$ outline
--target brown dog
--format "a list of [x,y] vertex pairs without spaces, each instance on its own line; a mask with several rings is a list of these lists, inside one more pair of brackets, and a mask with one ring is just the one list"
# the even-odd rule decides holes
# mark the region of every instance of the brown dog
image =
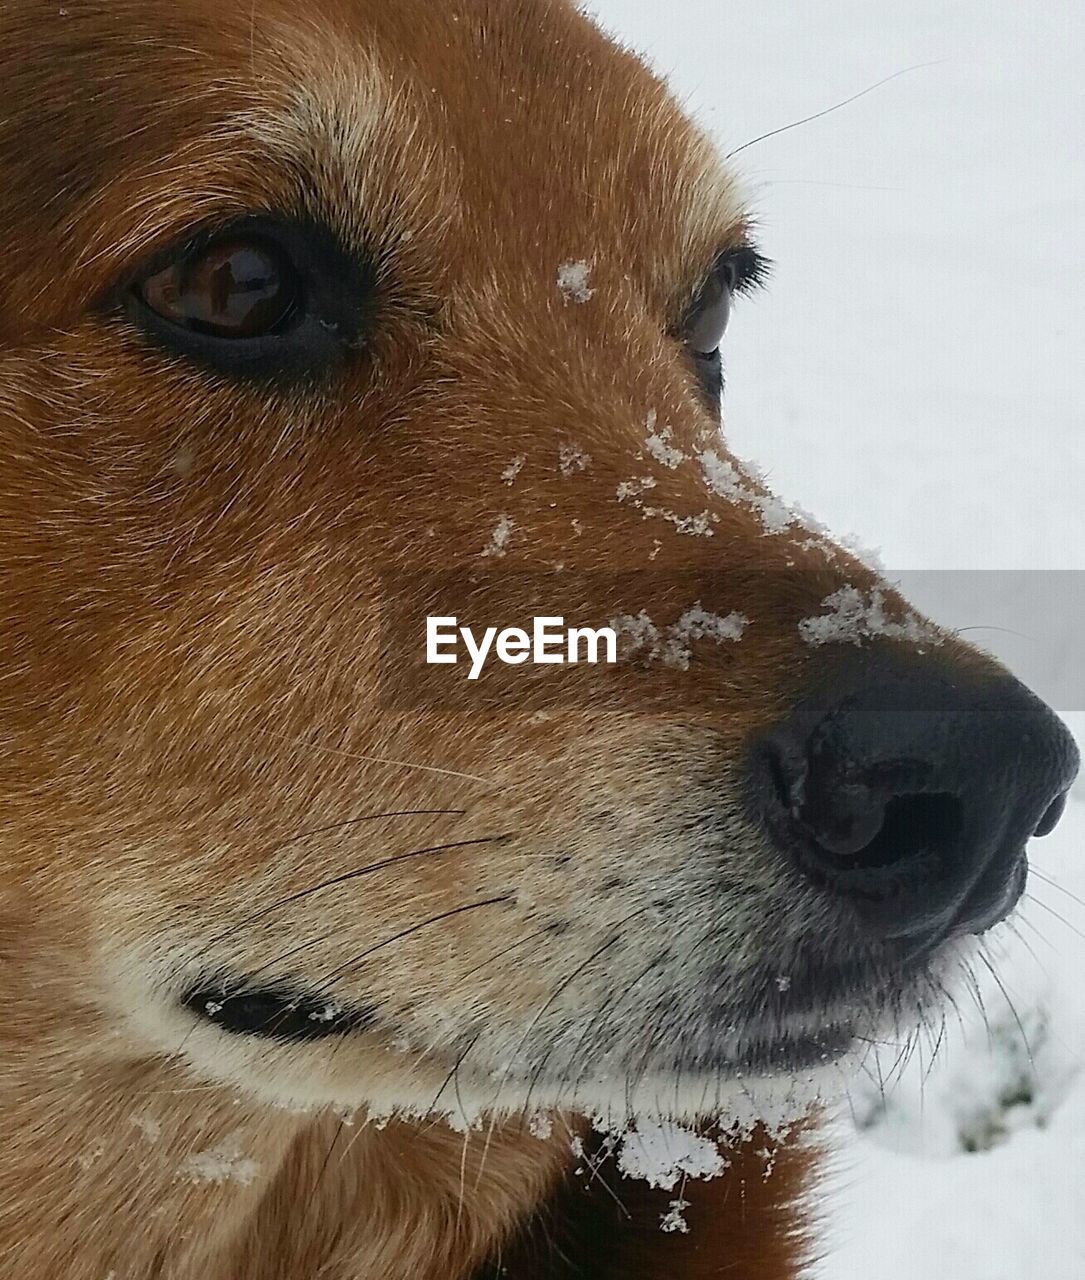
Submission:
[[[864,568],[767,495],[718,442],[719,342],[732,297],[762,272],[735,184],[656,79],[561,0],[252,0],[14,0],[0,8],[0,441],[0,671],[4,1152],[0,1160],[3,1274],[21,1280],[463,1280],[485,1277],[792,1277],[799,1264],[805,1148],[795,1132],[750,1125],[803,1107],[852,1049],[935,1002],[963,940],[1005,915],[1022,889],[1026,837],[1053,824],[1076,763],[1062,726],[997,666],[916,618]],[[613,666],[465,671],[423,661],[427,616],[499,623],[558,613],[614,630],[630,659]],[[666,1190],[620,1179],[603,1130],[670,1116],[706,1124],[726,1145],[723,1177]]]

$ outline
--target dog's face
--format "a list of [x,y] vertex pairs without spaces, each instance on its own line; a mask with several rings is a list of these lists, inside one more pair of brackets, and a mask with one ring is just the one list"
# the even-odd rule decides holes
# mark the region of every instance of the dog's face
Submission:
[[[731,460],[718,436],[719,342],[732,298],[761,272],[736,185],[655,79],[562,2],[260,1],[231,9],[199,0],[103,0],[68,7],[16,0],[0,16],[8,62],[0,96],[0,438],[3,442],[0,700],[8,998],[31,1052],[172,1054],[270,1098],[414,1107],[568,1105],[717,1110],[725,1081],[761,1071],[805,1072],[934,994],[958,939],[1004,915],[1020,890],[1024,838],[1052,816],[1074,766],[1063,732],[992,664],[917,619],[862,566],[786,512]],[[514,621],[559,611],[545,593],[576,601],[591,626],[619,617],[639,660],[615,670],[577,669],[533,701],[389,697],[386,686],[424,651],[427,596],[413,585],[436,569]],[[1030,725],[1037,762],[1011,783],[1009,761]],[[381,633],[390,603],[416,630]]]

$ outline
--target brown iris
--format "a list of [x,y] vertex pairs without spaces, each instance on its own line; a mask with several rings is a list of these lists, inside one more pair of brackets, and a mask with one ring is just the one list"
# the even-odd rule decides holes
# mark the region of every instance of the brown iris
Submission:
[[300,304],[300,281],[289,259],[276,246],[263,241],[234,239],[217,242],[198,253],[184,257],[143,280],[138,290],[144,303],[159,316],[183,328],[217,338],[251,339],[277,332]]

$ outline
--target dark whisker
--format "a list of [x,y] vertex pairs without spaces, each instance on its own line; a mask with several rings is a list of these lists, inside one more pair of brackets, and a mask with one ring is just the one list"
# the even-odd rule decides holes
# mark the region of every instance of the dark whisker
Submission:
[[1085,941],[1085,933],[1053,908],[1033,894],[1025,893],[1024,899],[1037,905],[1055,918],[1079,938]]
[[273,901],[270,905],[238,923],[244,925],[255,923],[272,912],[294,904],[323,890],[351,882],[392,866],[426,855],[462,848],[502,842],[509,839],[509,835],[496,835],[440,844],[388,857],[354,870],[332,877],[306,889]]
[[1050,979],[1050,973],[1031,944],[1021,932],[1014,921],[1006,920],[1004,925],[1018,942],[1027,952],[1045,976]]
[[332,983],[373,954],[432,925],[480,908],[514,901],[515,895],[506,893],[502,895],[465,904],[437,914],[404,929],[359,953],[324,977],[322,982],[328,984]]
[[[341,1118],[326,1153],[320,1171],[314,1184],[313,1195],[315,1196],[327,1172],[331,1158],[337,1144],[345,1129],[345,1123]],[[312,1196],[309,1203],[312,1204]]]
[[896,79],[912,72],[939,64],[940,59],[909,66],[891,74],[833,105],[787,124],[768,131],[740,145],[725,156],[728,160],[758,143],[829,115],[862,98]]
[[300,831],[266,848],[258,855],[259,861],[263,862],[290,845],[305,839],[344,830],[363,823],[389,818],[411,816],[446,815],[464,816],[468,810],[455,808],[432,808],[385,811],[378,813],[362,815],[354,818]]
[[1030,1065],[1035,1069],[1035,1065],[1031,1044],[1015,1005],[994,966],[981,949],[978,954],[981,961],[998,987],[1008,1007],[1022,1039]]
[[[436,1109],[438,1103],[445,1090],[455,1077],[466,1058],[482,1036],[484,1032],[480,1031],[472,1038],[464,1049],[457,1057],[454,1063],[428,1107],[427,1114],[432,1114]],[[428,1131],[437,1121],[424,1127],[419,1133]]]
[[1063,894],[1078,906],[1085,908],[1085,900],[1072,892],[1053,878],[1040,870],[1033,861],[1030,866],[1030,872],[1044,884]]
[[[267,906],[232,924],[230,928],[211,938],[203,947],[203,952],[233,936],[237,929],[256,923],[272,912],[293,904],[326,889],[356,880],[390,867],[417,858],[454,849],[499,842],[508,839],[508,835],[499,835],[430,846],[385,858],[318,883],[308,888],[276,900]],[[171,972],[170,978],[175,977],[190,961],[186,959],[178,964]]]
[[945,1039],[947,1028],[947,1017],[945,1012],[943,1011],[941,1018],[940,1028],[936,1039],[933,1044],[928,1065],[923,1078],[924,1087],[934,1067],[940,1051]]
[[1023,927],[1029,929],[1034,936],[1057,954],[1057,948],[1043,932],[1035,922],[1022,912],[1018,912],[1013,918],[1013,928]]
[[620,921],[609,940],[594,951],[558,984],[528,1024],[515,1050],[509,1057],[509,1063],[497,1085],[497,1097],[509,1076],[512,1064],[526,1043],[532,1031],[547,1011],[568,987],[599,958],[622,940],[621,930],[631,921],[651,909],[650,904],[646,904]]

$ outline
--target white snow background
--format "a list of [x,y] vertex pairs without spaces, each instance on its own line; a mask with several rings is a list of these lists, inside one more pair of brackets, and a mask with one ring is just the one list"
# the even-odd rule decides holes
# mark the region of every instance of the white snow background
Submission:
[[[1085,5],[1067,0],[1028,5],[1016,0],[817,0],[592,0],[588,7],[609,30],[644,53],[728,152],[760,134],[831,106],[889,75],[905,73],[837,111],[750,147],[735,158],[760,217],[762,246],[777,264],[767,292],[738,305],[725,346],[727,431],[734,449],[765,467],[773,486],[835,528],[878,548],[889,570],[1085,570],[1085,75]],[[863,1077],[830,1136],[836,1153],[819,1195],[825,1254],[814,1280],[1082,1280],[1085,1268],[1085,790],[1080,786],[1057,833],[1035,844],[1029,895],[1012,923],[991,935],[989,952],[1017,1013],[982,964],[977,974],[989,1030],[966,990],[960,998],[963,1027],[951,1015],[933,1068],[926,1042],[897,1080],[891,1051],[882,1055],[885,1092]],[[1031,578],[1031,588],[989,574],[989,599],[936,600],[940,619],[955,625],[1007,626],[1018,635],[978,629],[970,637],[1028,672],[1067,668],[1080,685],[1085,653],[1051,583],[1075,584],[1077,577]],[[1060,709],[1085,737],[1085,699],[1067,694]]]

